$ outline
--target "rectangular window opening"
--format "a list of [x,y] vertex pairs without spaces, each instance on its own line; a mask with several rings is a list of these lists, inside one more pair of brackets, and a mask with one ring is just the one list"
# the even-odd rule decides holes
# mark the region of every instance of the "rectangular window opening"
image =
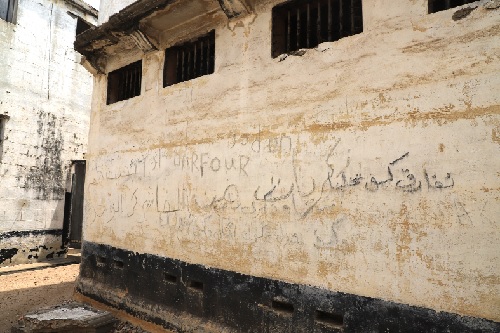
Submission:
[[435,13],[441,11],[471,3],[478,1],[476,0],[429,0],[428,3],[428,13]]
[[215,29],[196,39],[169,48],[165,50],[165,59],[163,77],[163,87],[171,86],[178,83],[190,80],[206,75],[214,73],[215,57]]
[[317,322],[319,322],[323,324],[337,328],[342,328],[344,324],[344,320],[343,315],[336,313],[327,312],[319,310],[318,311],[317,309],[315,318]]
[[282,54],[291,52],[306,48],[313,48],[323,42],[329,42],[336,41],[342,38],[363,32],[362,0],[310,0],[306,1],[294,0],[274,7],[272,11],[272,57],[274,58]]
[[203,291],[204,284],[202,282],[194,280],[190,281],[189,280],[188,286],[189,288],[200,291]]
[[177,283],[177,279],[178,280],[177,276],[167,273],[164,274],[165,281],[166,281],[170,283],[175,283],[173,284]]
[[0,3],[0,19],[4,20],[11,23],[15,23],[16,15],[17,10],[18,0],[1,0]]
[[273,310],[283,313],[291,314],[294,312],[294,308],[293,304],[285,301],[276,300],[272,300],[272,302],[271,306]]
[[107,105],[112,104],[116,102],[132,98],[132,97],[139,96],[141,92],[142,72],[142,60],[135,62],[109,73],[108,76],[107,99]]

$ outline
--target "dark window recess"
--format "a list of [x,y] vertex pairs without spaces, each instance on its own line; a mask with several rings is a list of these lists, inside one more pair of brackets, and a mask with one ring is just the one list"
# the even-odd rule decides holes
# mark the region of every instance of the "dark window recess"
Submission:
[[165,280],[166,281],[170,283],[177,283],[177,276],[170,274],[166,273],[164,274]]
[[165,87],[182,82],[213,73],[215,61],[215,32],[213,29],[211,32],[194,40],[166,49],[165,54],[165,60],[163,76],[163,86]]
[[124,267],[124,263],[123,261],[114,259],[113,262],[114,267],[117,268],[122,269]]
[[77,20],[76,31],[76,35],[78,35],[91,28],[91,25],[86,22],[82,19],[78,17]]
[[344,319],[342,314],[333,313],[317,310],[316,313],[316,318],[315,316],[316,321],[321,323],[325,325],[331,326],[337,328],[342,328],[344,323]]
[[429,13],[433,13],[445,10],[463,5],[471,3],[476,1],[478,0],[429,0],[428,3],[428,11]]
[[4,20],[8,22],[15,23],[15,19],[17,8],[17,0],[0,0],[0,19]]
[[295,51],[302,48],[312,48],[323,42],[330,42],[338,40],[344,37],[360,33],[363,31],[362,0],[323,0],[301,1],[296,0],[274,7],[272,13],[272,58],[276,57],[281,54]]
[[290,314],[294,312],[294,308],[293,304],[287,302],[276,300],[272,300],[272,304],[271,305],[273,310],[284,313],[286,313]]
[[106,258],[102,256],[96,256],[96,259],[97,265],[102,265],[106,264]]
[[142,59],[136,62],[111,72],[108,75],[107,104],[111,104],[120,101],[125,100],[140,95],[141,90],[142,72]]
[[202,282],[193,280],[189,282],[188,287],[195,290],[202,291],[204,286]]

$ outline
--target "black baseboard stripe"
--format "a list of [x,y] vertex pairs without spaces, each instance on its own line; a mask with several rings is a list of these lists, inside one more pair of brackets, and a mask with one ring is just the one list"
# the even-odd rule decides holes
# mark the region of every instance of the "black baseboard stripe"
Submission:
[[61,236],[62,234],[62,229],[43,229],[39,230],[32,230],[16,231],[12,231],[1,233],[0,234],[0,241],[6,240],[9,238],[20,237],[41,236],[49,235],[54,236]]
[[99,302],[125,311],[132,315],[179,332],[191,332],[196,328],[196,332],[266,332],[305,333],[360,332],[500,332],[500,323],[480,318],[470,317],[366,297],[332,291],[320,288],[241,274],[236,272],[207,267],[149,254],[142,254],[101,244],[84,242],[78,292]]

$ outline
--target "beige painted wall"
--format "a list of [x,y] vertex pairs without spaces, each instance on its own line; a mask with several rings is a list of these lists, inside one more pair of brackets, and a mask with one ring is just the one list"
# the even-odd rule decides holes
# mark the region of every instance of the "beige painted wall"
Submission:
[[[142,57],[144,75],[141,96],[106,106],[106,75],[95,76],[86,190],[85,239],[145,253],[151,253],[229,270],[485,318],[500,321],[499,151],[500,147],[500,19],[499,10],[486,10],[481,6],[464,19],[455,22],[450,18],[456,9],[428,15],[425,1],[402,0],[385,11],[381,6],[389,1],[363,1],[365,32],[333,43],[324,43],[300,56],[270,58],[271,2],[255,5],[256,14],[228,23],[219,19],[213,22],[216,32],[216,73],[162,89],[163,50],[142,55],[135,52],[109,59],[109,71]],[[162,40],[165,46],[173,41]]]

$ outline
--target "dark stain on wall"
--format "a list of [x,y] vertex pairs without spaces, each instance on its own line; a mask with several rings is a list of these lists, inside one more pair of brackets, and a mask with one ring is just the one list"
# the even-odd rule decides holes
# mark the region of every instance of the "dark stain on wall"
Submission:
[[449,313],[372,298],[332,291],[310,286],[290,283],[192,264],[174,259],[133,252],[101,244],[84,242],[81,267],[77,290],[84,295],[103,303],[126,311],[135,316],[178,332],[214,332],[220,332],[222,326],[240,332],[329,333],[337,332],[470,332],[500,332],[500,324],[488,320]]
[[[11,231],[3,233],[0,233],[0,244],[6,241],[7,239],[15,237],[22,237],[43,236],[48,235],[57,236],[61,236],[62,234],[62,230],[60,229],[46,229],[42,230],[38,230],[16,231]],[[36,249],[41,248],[48,249],[45,245],[41,245]]]
[[[48,247],[44,244],[36,246],[31,245],[24,249],[19,249],[19,245],[16,247],[7,247],[7,244],[14,244],[8,241],[13,238],[25,238],[26,242],[30,242],[28,238],[35,238],[42,236],[49,236],[62,237],[62,230],[58,229],[50,229],[46,230],[13,231],[4,233],[0,233],[0,246],[5,247],[0,250],[0,265],[9,259],[12,264],[12,258],[18,254],[25,253],[27,259],[39,259],[40,255],[44,255],[43,251],[52,251],[44,256],[47,259],[53,259],[57,254],[57,258],[63,256],[67,253],[67,248],[62,246],[59,248],[53,250],[53,247]],[[16,244],[21,244],[24,242],[20,242],[16,240]]]
[[60,122],[54,114],[39,111],[38,128],[37,132],[39,145],[37,147],[36,162],[36,166],[30,168],[26,177],[24,187],[27,189],[31,189],[35,190],[36,195],[35,199],[42,200],[63,200],[65,192],[63,174],[63,162],[61,159],[61,152],[63,148],[63,142],[61,126]]
[[16,248],[8,248],[6,249],[0,249],[0,264],[7,260],[11,260],[9,261],[12,262],[12,257],[18,253],[18,249]]

